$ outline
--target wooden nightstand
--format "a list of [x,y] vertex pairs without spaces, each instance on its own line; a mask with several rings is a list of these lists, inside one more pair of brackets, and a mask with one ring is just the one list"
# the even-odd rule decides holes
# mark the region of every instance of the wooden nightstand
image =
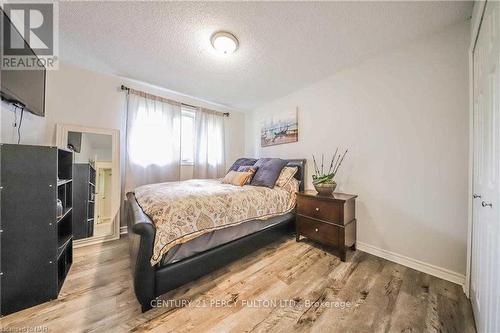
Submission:
[[341,260],[345,262],[347,247],[355,250],[356,234],[355,203],[356,195],[337,193],[328,196],[320,195],[315,191],[298,192],[297,203],[296,240],[299,241],[301,235],[318,242],[324,245],[336,247],[339,251]]

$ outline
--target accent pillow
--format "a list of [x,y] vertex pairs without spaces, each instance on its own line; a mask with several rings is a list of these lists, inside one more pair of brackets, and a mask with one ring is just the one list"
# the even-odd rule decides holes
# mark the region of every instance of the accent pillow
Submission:
[[252,176],[252,172],[245,172],[229,171],[224,178],[223,177],[222,183],[235,185],[237,186],[241,186],[245,185],[248,179]]
[[277,187],[284,190],[290,193],[289,202],[288,206],[295,206],[296,202],[297,192],[298,194],[299,190],[300,181],[294,178],[292,178],[282,187]]
[[237,171],[240,172],[250,172],[252,173],[248,180],[247,180],[246,184],[250,184],[252,179],[258,168],[259,167],[251,166],[240,166]]
[[252,180],[250,185],[257,186],[261,186],[266,187],[273,188],[280,174],[282,169],[287,165],[287,161],[277,158],[262,158],[257,161],[254,166],[258,167],[257,171]]
[[292,179],[297,172],[299,167],[295,166],[293,167],[285,166],[282,170],[278,179],[276,182],[275,186],[283,187],[284,186]]
[[284,190],[285,190],[290,193],[294,194],[298,192],[299,192],[300,181],[294,178],[291,178],[283,187],[279,187]]
[[257,159],[249,158],[238,158],[229,169],[228,172],[231,171],[237,171],[240,166],[253,166],[257,161]]

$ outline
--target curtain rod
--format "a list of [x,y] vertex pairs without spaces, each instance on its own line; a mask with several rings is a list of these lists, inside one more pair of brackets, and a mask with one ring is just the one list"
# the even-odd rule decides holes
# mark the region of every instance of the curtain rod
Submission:
[[151,97],[155,99],[161,100],[168,103],[179,104],[183,106],[185,106],[193,108],[200,108],[216,113],[221,114],[224,116],[229,117],[231,113],[227,112],[221,112],[204,108],[189,104],[180,102],[166,98],[159,96],[154,95],[143,91],[133,89],[128,87],[124,85],[121,85],[121,90],[126,91],[129,93],[133,93],[147,97]]

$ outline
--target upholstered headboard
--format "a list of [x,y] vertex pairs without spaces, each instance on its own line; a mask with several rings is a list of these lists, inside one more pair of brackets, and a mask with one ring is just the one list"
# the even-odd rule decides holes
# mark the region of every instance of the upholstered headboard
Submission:
[[305,169],[306,159],[286,159],[284,160],[288,162],[286,166],[297,166],[298,170],[294,177],[298,180],[300,181],[299,190],[302,191],[304,190],[305,182]]

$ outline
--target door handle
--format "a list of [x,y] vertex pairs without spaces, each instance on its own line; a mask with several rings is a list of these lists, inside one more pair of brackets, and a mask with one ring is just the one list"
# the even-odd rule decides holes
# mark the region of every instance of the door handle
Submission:
[[481,202],[482,207],[488,207],[492,208],[492,203],[487,203],[483,201],[482,204]]
[[477,198],[481,198],[481,195],[475,194],[473,194],[473,198],[476,199]]

